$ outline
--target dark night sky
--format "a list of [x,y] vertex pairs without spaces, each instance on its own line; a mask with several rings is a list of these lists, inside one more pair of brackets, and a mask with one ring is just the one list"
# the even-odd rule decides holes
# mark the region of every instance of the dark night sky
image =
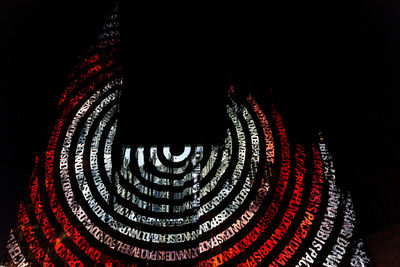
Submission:
[[[180,125],[166,135],[166,142],[184,138],[181,128],[190,127],[186,110],[196,107],[190,116],[196,121],[209,123],[205,130],[199,132],[197,138],[207,136],[219,123],[220,117],[212,115],[219,110],[225,84],[232,78],[241,90],[249,90],[257,94],[268,88],[273,87],[273,97],[287,121],[292,140],[296,142],[308,142],[320,128],[325,132],[329,146],[335,157],[339,181],[352,190],[362,223],[363,230],[368,233],[384,226],[399,222],[400,213],[396,206],[400,201],[397,190],[400,186],[398,175],[400,167],[398,154],[400,130],[398,99],[395,94],[400,84],[400,3],[395,0],[349,0],[345,1],[316,1],[312,4],[291,6],[270,5],[266,7],[217,6],[201,5],[188,7],[157,7],[129,6],[122,2],[122,58],[127,84],[126,96],[122,104],[125,118],[131,118],[131,112],[141,112],[141,117],[135,119],[145,129],[138,138],[153,138],[159,126]],[[0,204],[2,219],[0,223],[0,246],[3,247],[10,228],[15,222],[16,209],[25,192],[25,186],[32,170],[34,156],[44,150],[50,129],[54,121],[56,103],[78,54],[83,52],[93,41],[111,4],[98,1],[49,1],[7,0],[0,3],[0,71],[0,116],[2,127],[1,136],[3,147],[1,155]],[[202,83],[213,85],[204,90],[200,90]],[[154,117],[160,113],[163,117],[155,124]],[[162,114],[166,107],[172,115]],[[190,94],[190,90],[197,93],[195,98]],[[149,104],[158,104],[149,110]]]

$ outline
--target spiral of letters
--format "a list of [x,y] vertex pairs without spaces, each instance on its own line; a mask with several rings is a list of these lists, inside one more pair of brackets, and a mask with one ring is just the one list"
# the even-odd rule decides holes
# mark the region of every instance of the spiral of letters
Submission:
[[337,188],[332,158],[322,138],[316,144],[290,144],[284,121],[274,105],[265,99],[256,99],[250,95],[241,100],[232,86],[229,91],[229,102],[226,106],[227,127],[224,140],[217,144],[123,145],[121,159],[116,161],[113,144],[117,131],[119,100],[124,89],[121,67],[118,63],[119,47],[119,24],[117,15],[113,14],[108,18],[94,47],[81,57],[71,72],[68,85],[59,102],[58,118],[51,132],[47,150],[37,157],[36,165],[29,182],[29,193],[18,209],[18,228],[12,230],[7,245],[9,261],[17,266],[27,266],[32,263],[49,266],[93,266],[97,264],[108,266],[213,266],[365,266],[370,262],[362,241],[356,231],[356,219],[350,194]]

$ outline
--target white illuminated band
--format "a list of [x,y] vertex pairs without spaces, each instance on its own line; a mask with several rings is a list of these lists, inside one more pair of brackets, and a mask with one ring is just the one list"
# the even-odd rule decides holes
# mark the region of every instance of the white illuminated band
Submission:
[[25,267],[29,266],[29,264],[26,259],[17,241],[13,232],[14,231],[11,231],[6,247],[13,263],[15,266],[20,267]]

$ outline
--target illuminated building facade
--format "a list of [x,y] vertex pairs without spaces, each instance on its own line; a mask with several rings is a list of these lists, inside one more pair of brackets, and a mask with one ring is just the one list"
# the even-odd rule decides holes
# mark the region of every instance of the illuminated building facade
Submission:
[[224,140],[219,144],[155,145],[123,145],[120,165],[114,164],[113,144],[117,131],[119,100],[124,86],[121,67],[118,62],[119,48],[119,22],[116,14],[109,16],[95,46],[83,56],[70,74],[70,82],[59,102],[58,119],[53,127],[46,151],[38,157],[29,184],[29,193],[18,209],[18,224],[11,232],[7,245],[8,255],[4,263],[17,266],[43,265],[48,266],[181,266],[185,264],[201,266],[366,266],[369,261],[362,239],[356,234],[357,223],[350,194],[337,188],[332,158],[322,137],[314,144],[289,144],[287,131],[281,116],[274,105],[265,100],[248,95],[244,98],[236,94],[234,87],[229,88],[229,102],[226,106],[226,117],[228,124]]

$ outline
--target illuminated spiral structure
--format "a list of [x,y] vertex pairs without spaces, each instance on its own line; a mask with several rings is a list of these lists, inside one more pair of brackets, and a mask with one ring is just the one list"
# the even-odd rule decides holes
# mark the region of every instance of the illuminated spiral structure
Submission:
[[245,99],[236,99],[234,88],[230,88],[230,101],[226,107],[226,117],[229,122],[224,141],[220,144],[136,146],[126,145],[122,148],[122,166],[115,166],[112,154],[114,138],[117,130],[118,103],[123,85],[120,67],[117,62],[119,38],[117,15],[111,15],[104,27],[96,46],[81,58],[79,63],[72,71],[69,84],[59,103],[59,117],[52,131],[46,153],[39,157],[29,183],[29,196],[19,206],[17,227],[12,231],[7,245],[9,263],[20,267],[34,264],[50,266],[92,266],[96,265],[117,266],[215,266],[223,265],[230,266],[363,266],[369,263],[362,240],[355,234],[356,221],[351,199],[348,193],[340,191],[336,184],[332,158],[323,142],[309,145],[289,144],[281,116],[273,105],[263,105],[250,95]]

